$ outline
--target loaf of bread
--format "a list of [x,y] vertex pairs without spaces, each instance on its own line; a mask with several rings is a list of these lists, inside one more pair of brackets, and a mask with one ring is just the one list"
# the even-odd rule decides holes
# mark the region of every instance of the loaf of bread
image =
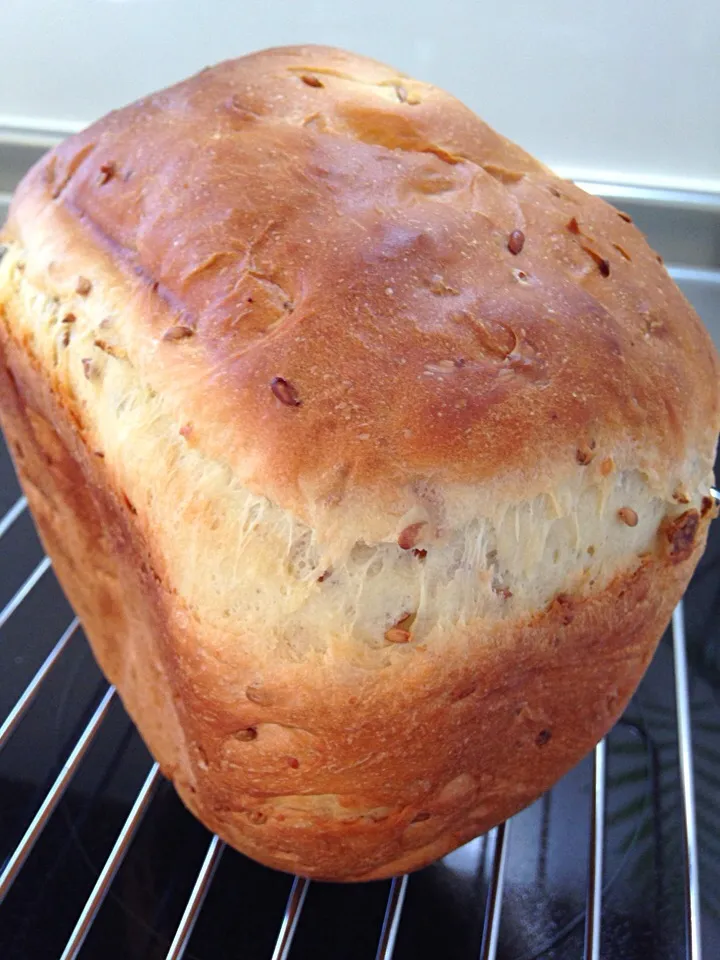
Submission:
[[4,231],[0,277],[1,420],[46,550],[96,655],[163,771],[198,818],[236,848],[273,867],[327,880],[365,880],[419,868],[513,814],[546,790],[606,733],[627,703],[701,554],[714,507],[710,487],[718,424],[718,360],[708,334],[630,218],[564,180],[495,132],[451,96],[375,62],[325,47],[275,49],[225,63],[110,115],[48,153],[18,187]]

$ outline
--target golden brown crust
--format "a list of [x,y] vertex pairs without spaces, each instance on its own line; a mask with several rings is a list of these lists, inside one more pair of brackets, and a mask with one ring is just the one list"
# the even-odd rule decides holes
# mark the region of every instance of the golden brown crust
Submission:
[[[718,423],[717,359],[707,334],[636,229],[609,207],[557,178],[446,94],[350,54],[313,47],[270,51],[217,67],[107,118],[52,152],[20,186],[5,233],[14,261],[0,276],[0,416],[43,540],[99,660],[159,762],[193,812],[232,844],[269,865],[327,879],[369,879],[419,867],[528,804],[591,748],[623,710],[701,553],[713,511],[705,500]],[[344,571],[312,566],[311,548],[344,538]],[[397,599],[395,609],[368,579],[376,561]],[[278,556],[283,539],[302,550]]]
[[[32,248],[55,232],[64,239],[55,256],[79,268],[84,260],[134,304],[132,338],[151,343],[184,323],[195,335],[163,351],[149,350],[149,380],[170,392],[180,382],[177,404],[193,410],[196,440],[210,456],[229,457],[251,487],[309,520],[323,498],[367,493],[377,503],[415,485],[486,481],[499,473],[539,484],[589,438],[640,447],[646,468],[661,475],[691,447],[714,444],[718,424],[717,363],[708,335],[638,230],[608,205],[563,181],[487,126],[454,98],[366,59],[324,48],[302,47],[268,51],[221,65],[105,118],[53,151],[22,185],[13,203],[7,234]],[[278,377],[289,383],[300,404],[284,404],[271,387]],[[510,239],[519,229],[524,237],[521,252],[512,254]]]

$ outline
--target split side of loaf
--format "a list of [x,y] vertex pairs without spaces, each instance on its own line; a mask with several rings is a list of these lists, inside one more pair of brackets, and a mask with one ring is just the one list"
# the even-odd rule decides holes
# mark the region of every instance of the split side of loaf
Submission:
[[53,150],[28,175],[15,195],[0,247],[0,417],[41,536],[102,668],[117,689],[148,745],[190,809],[232,845],[271,866],[325,879],[367,880],[420,867],[524,807],[577,762],[611,726],[627,703],[701,554],[714,508],[709,494],[718,424],[718,361],[708,334],[630,218],[559,178],[444,92],[361,57],[318,46],[270,50],[221,65],[109,116]]

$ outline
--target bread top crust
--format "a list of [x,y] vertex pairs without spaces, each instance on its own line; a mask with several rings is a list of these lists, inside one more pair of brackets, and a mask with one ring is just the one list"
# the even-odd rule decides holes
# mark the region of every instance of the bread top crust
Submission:
[[626,449],[636,465],[662,477],[692,449],[711,455],[718,421],[717,358],[707,333],[638,230],[607,204],[564,182],[445,93],[364,58],[319,46],[270,50],[225,63],[110,115],[58,147],[29,175],[13,202],[7,233],[31,247],[59,228],[70,260],[93,262],[131,301],[122,318],[149,380],[192,416],[199,445],[231,461],[244,483],[311,522],[345,496],[367,491],[376,503],[396,501],[400,491],[502,480],[509,498],[551,485],[575,468],[575,451],[593,444]]

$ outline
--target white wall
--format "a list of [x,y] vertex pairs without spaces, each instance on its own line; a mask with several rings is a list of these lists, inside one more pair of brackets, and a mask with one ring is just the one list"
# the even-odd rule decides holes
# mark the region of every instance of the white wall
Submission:
[[720,0],[337,0],[26,0],[0,0],[0,124],[72,129],[121,104],[218,60],[269,45],[310,41],[336,44],[372,55],[453,91],[493,124],[566,174],[585,179],[654,183],[720,191]]

